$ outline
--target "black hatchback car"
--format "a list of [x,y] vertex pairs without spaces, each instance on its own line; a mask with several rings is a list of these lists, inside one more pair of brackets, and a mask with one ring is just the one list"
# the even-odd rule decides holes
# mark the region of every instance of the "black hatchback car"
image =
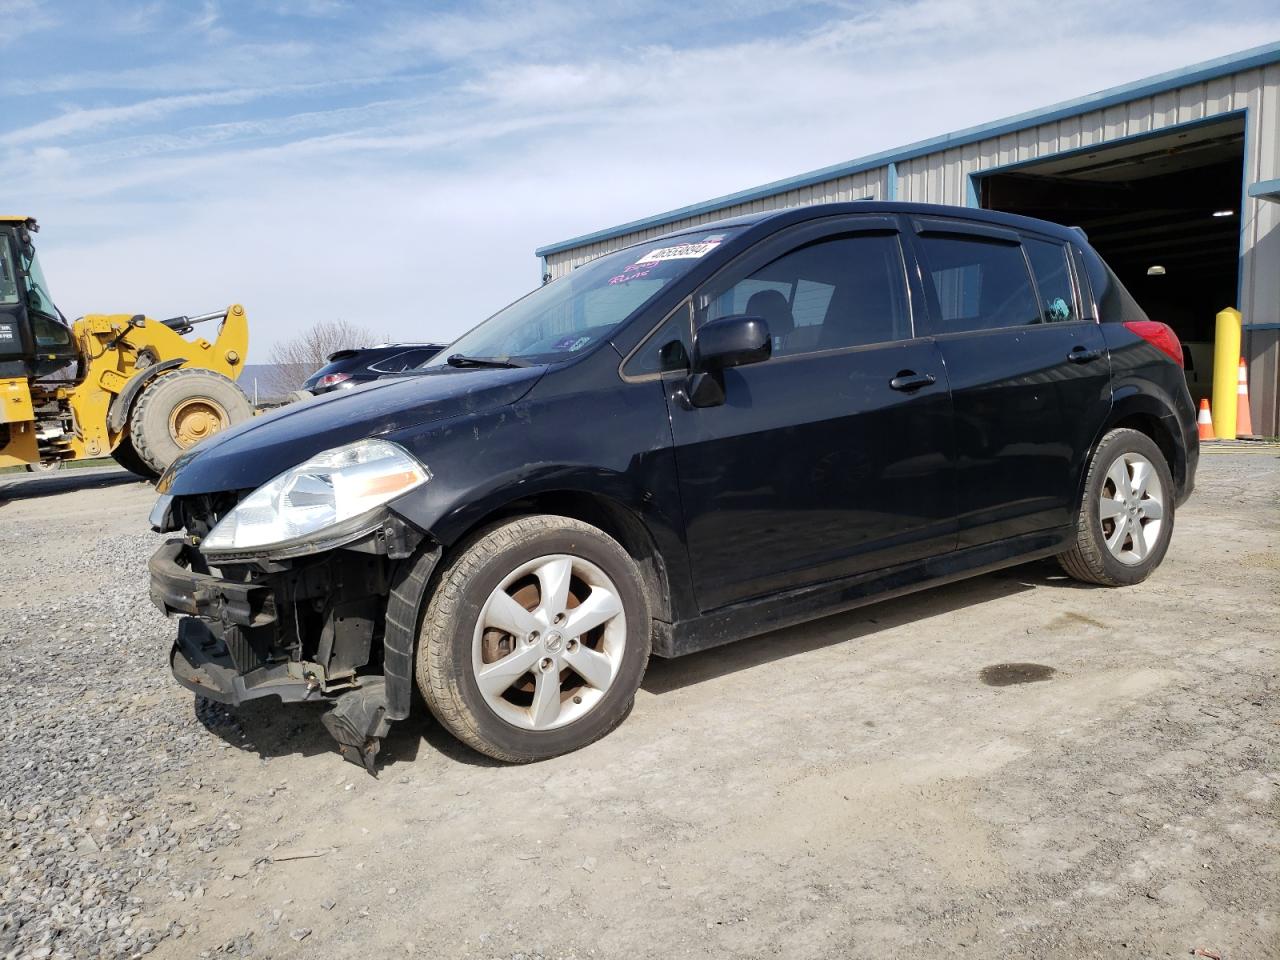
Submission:
[[651,654],[669,658],[939,583],[1054,554],[1073,578],[1113,587],[1140,582],[1160,563],[1196,471],[1199,443],[1176,336],[1144,314],[1079,230],[987,211],[864,201],[761,214],[688,229],[603,256],[536,290],[477,326],[416,374],[280,411],[219,435],[180,458],[161,479],[153,526],[176,533],[150,560],[151,596],[164,612],[182,615],[170,663],[178,682],[214,700],[332,701],[324,720],[348,758],[370,767],[388,723],[408,717],[414,681],[436,719],[473,748],[505,761],[534,761],[581,747],[604,735],[626,716]]
[[348,390],[365,383],[385,377],[400,375],[427,362],[445,348],[445,344],[419,343],[391,343],[369,347],[338,350],[328,356],[326,364],[311,375],[303,384],[303,391],[316,395],[339,390]]

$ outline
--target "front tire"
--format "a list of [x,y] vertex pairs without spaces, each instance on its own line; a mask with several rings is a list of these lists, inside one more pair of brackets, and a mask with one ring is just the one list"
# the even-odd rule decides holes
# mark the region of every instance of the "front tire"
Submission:
[[501,761],[521,763],[544,759],[576,750],[606,735],[628,715],[647,665],[651,642],[649,602],[638,566],[616,541],[591,525],[558,516],[527,516],[484,530],[443,567],[421,626],[416,666],[417,684],[433,715],[452,733],[475,750]]
[[205,438],[249,419],[253,413],[252,405],[237,385],[226,377],[211,370],[191,368],[164,374],[146,386],[134,407],[130,420],[130,436],[134,449],[145,465],[159,475],[184,451]]
[[1146,579],[1162,560],[1168,548],[1174,523],[1175,493],[1171,472],[1161,450],[1147,435],[1133,429],[1119,428],[1106,434],[1096,448],[1090,463],[1077,518],[1076,543],[1058,559],[1067,573],[1079,581],[1108,586],[1132,585]]
[[143,461],[134,447],[131,436],[125,435],[111,454],[112,458],[122,467],[145,480],[151,481],[157,479],[159,474]]

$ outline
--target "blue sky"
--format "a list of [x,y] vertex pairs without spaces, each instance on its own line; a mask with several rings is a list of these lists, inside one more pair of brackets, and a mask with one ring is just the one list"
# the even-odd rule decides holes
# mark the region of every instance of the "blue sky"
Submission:
[[195,313],[240,300],[254,325],[251,362],[262,362],[270,345],[317,319],[339,317],[400,339],[450,339],[537,282],[535,246],[1279,39],[1280,7],[1259,1],[1215,4],[948,0],[806,3],[729,0],[713,4],[650,2],[418,4],[329,0],[63,3],[51,0],[0,0],[0,210],[37,215],[46,274],[64,312]]

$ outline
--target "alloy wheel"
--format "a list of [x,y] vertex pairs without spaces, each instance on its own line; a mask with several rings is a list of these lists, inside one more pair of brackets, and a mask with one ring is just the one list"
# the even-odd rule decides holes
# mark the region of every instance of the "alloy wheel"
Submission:
[[1135,565],[1144,561],[1158,542],[1165,515],[1165,492],[1153,464],[1141,454],[1129,452],[1119,456],[1107,471],[1098,505],[1104,541],[1111,554],[1122,563]]
[[596,565],[578,556],[558,554],[533,559],[509,573],[491,593],[482,608],[474,630],[472,660],[474,676],[485,704],[505,721],[527,730],[550,730],[577,721],[599,704],[617,677],[626,644],[627,626],[619,591],[607,575]]

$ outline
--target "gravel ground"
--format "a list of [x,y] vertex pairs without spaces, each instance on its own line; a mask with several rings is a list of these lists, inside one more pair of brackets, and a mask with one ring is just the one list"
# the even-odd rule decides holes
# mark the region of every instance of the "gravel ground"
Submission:
[[[0,481],[0,957],[461,957],[465,958],[953,956],[962,950],[1030,957],[1163,956],[1280,957],[1280,826],[1277,815],[1277,672],[1280,667],[1280,446],[1211,446],[1164,567],[1146,584],[1122,592],[1079,587],[1042,562],[902,599],[675,662],[654,661],[631,717],[614,735],[578,754],[523,768],[499,767],[467,751],[424,720],[395,728],[377,781],[338,759],[314,709],[256,703],[235,714],[193,698],[169,679],[166,655],[173,629],[146,601],[145,562],[159,540],[145,530],[152,492],[114,470]],[[996,686],[1011,661],[1047,667],[1012,673],[1041,681]]]

